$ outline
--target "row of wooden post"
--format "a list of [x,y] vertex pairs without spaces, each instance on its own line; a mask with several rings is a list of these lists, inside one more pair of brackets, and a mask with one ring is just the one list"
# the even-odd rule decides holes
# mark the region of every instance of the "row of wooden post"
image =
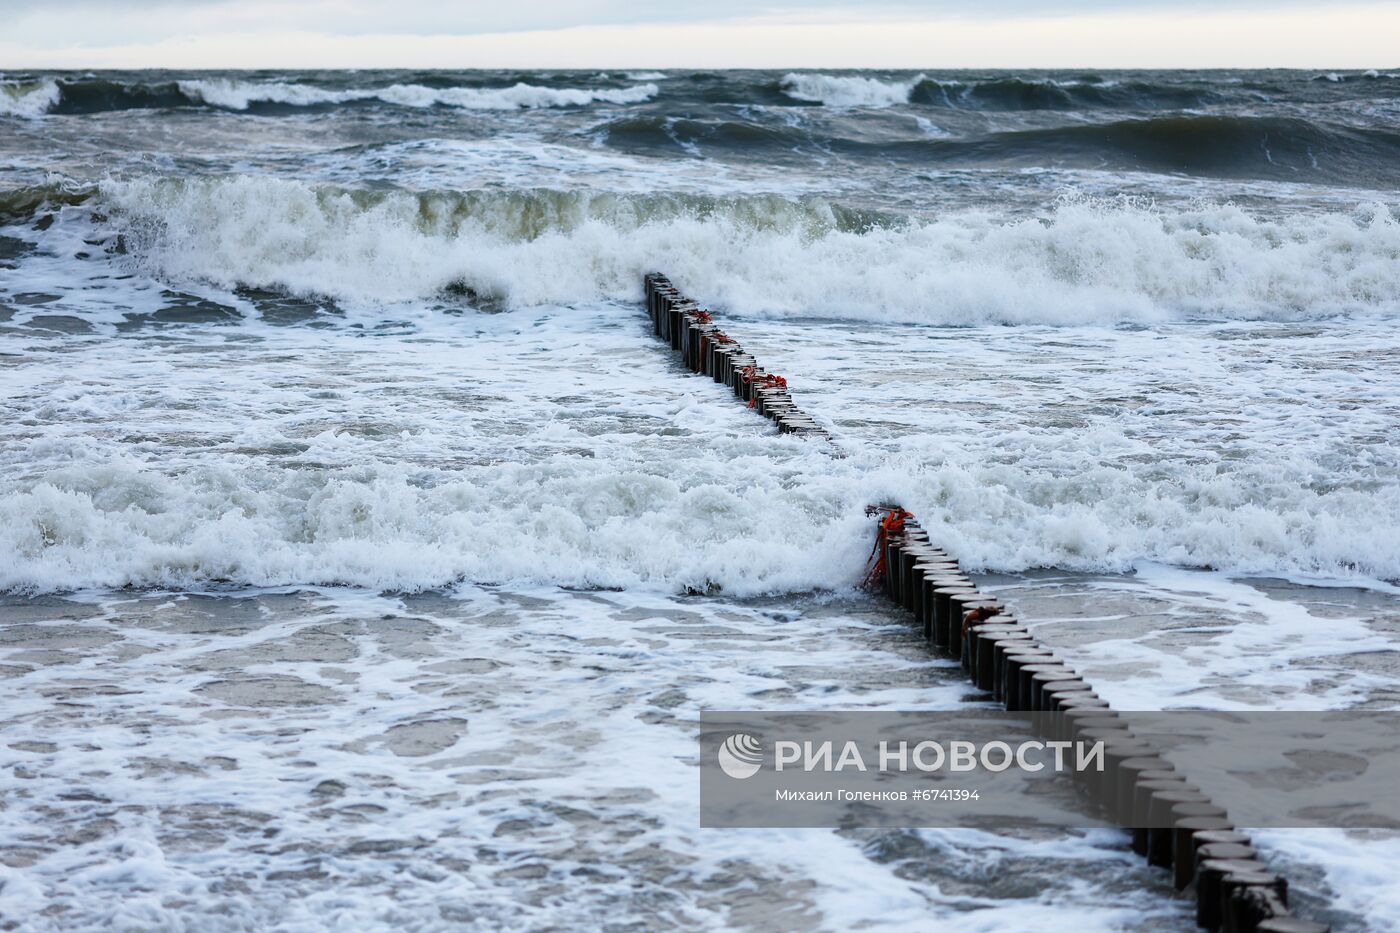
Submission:
[[[1037,640],[1000,601],[981,593],[952,556],[934,545],[912,516],[898,508],[878,508],[877,575],[889,596],[910,610],[932,650],[959,659],[974,684],[1010,711],[1025,714],[1038,731],[1058,739],[1104,742],[1104,770],[1079,773],[1094,804],[1132,833],[1132,849],[1153,864],[1169,871],[1177,891],[1195,887],[1198,926],[1223,933],[1328,933],[1330,926],[1291,915],[1286,879],[1267,869],[1247,836],[1232,825],[1227,814],[1130,729],[1128,723],[1051,649]],[[670,344],[689,369],[732,388],[738,397],[777,423],[781,432],[831,440],[831,434],[795,406],[783,378],[770,374],[692,300],[682,295],[662,273],[651,273],[644,277],[647,309],[657,336]]]
[[737,396],[755,410],[776,423],[781,433],[830,440],[830,434],[795,405],[783,377],[770,373],[734,339],[723,332],[697,303],[681,294],[663,274],[651,273],[644,277],[647,309],[657,336],[670,344],[690,370],[732,388]]
[[933,651],[959,659],[973,683],[1008,710],[1025,714],[1037,730],[1060,739],[1104,742],[1104,769],[1079,773],[1094,804],[1133,834],[1133,850],[1170,873],[1177,891],[1195,887],[1198,925],[1206,930],[1243,933],[1327,933],[1329,926],[1290,914],[1286,879],[1266,868],[1247,836],[1232,825],[1225,810],[1215,805],[1149,745],[1133,734],[1127,722],[1051,649],[1037,640],[1000,601],[980,592],[953,557],[933,544],[908,512],[881,508],[878,530],[879,579],[890,596],[911,611]]

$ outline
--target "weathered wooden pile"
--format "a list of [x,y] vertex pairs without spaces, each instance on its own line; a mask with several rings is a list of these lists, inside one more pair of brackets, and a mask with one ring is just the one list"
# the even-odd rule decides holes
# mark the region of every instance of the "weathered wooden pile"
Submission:
[[829,432],[800,410],[790,395],[786,378],[768,371],[732,337],[725,333],[697,303],[681,294],[666,277],[657,272],[644,276],[647,309],[657,336],[669,342],[688,368],[732,388],[736,395],[753,409],[776,423],[780,433],[831,440]]
[[896,506],[872,510],[880,515],[872,582],[880,583],[891,598],[910,610],[933,651],[959,659],[972,682],[1007,710],[1026,715],[1039,732],[1055,739],[1104,743],[1103,770],[1078,772],[1091,800],[1105,815],[1133,833],[1133,850],[1170,873],[1177,891],[1195,886],[1198,925],[1208,930],[1235,933],[1327,933],[1329,926],[1292,916],[1289,909],[1287,880],[1268,869],[1247,837],[1231,823],[1225,810],[1215,804],[1146,742],[1134,735],[1126,720],[1048,646],[1038,641],[1000,601],[981,592],[952,556],[932,543],[911,515]]

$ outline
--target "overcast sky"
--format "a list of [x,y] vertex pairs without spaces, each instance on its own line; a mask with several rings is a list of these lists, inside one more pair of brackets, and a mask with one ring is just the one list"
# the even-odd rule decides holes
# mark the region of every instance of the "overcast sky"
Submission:
[[0,69],[76,67],[598,67],[874,67],[901,68],[1006,67],[1221,67],[1394,68],[1400,65],[1400,2],[1330,2],[1326,0],[929,0],[922,2],[659,0],[649,4],[609,0],[179,0],[0,0]]

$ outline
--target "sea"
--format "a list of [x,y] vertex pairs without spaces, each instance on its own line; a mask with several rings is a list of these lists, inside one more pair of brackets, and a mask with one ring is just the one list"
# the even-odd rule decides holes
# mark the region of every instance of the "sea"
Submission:
[[[866,505],[896,502],[1122,709],[1397,710],[1400,694],[1400,71],[341,71],[0,73],[0,930],[1194,930],[1194,905],[1110,829],[701,829],[696,730],[700,709],[936,710],[986,706],[952,663],[929,654],[903,612],[861,588],[874,535]],[[1400,832],[1341,828],[1254,832],[1262,856],[1289,878],[1294,905],[1340,930],[1400,930]],[[715,383],[688,373],[650,331],[640,298],[645,272],[663,271],[787,382],[838,447],[780,435]]]

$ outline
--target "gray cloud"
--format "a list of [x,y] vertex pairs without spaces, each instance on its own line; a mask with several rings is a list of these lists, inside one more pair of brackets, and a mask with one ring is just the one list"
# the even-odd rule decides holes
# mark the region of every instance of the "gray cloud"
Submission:
[[514,4],[491,0],[461,0],[448,4],[426,0],[400,0],[391,4],[372,0],[285,0],[271,3],[254,0],[19,0],[0,0],[0,12],[17,34],[27,27],[62,19],[66,35],[45,37],[56,44],[92,44],[79,39],[104,39],[101,45],[134,40],[149,41],[164,35],[216,32],[314,31],[334,35],[395,34],[432,35],[469,35],[601,25],[686,23],[758,17],[866,19],[955,17],[976,18],[1084,13],[1209,10],[1214,11],[1298,7],[1320,8],[1349,5],[1343,0],[978,0],[926,0],[917,3],[894,0],[797,0],[753,3],[742,0],[679,0],[643,3],[632,0],[538,0]]
[[[630,0],[529,0],[513,3],[497,0],[265,0],[0,0],[0,49],[7,49],[0,68],[21,62],[66,62],[78,68],[96,62],[206,61],[179,48],[222,49],[220,62],[267,61],[263,49],[278,46],[276,61],[297,61],[297,48],[324,50],[336,42],[377,44],[339,62],[378,60],[377,53],[421,36],[424,42],[487,36],[468,59],[439,52],[444,58],[465,64],[500,58],[499,49],[512,48],[511,61],[561,61],[558,50],[548,56],[530,47],[531,33],[577,27],[680,26],[739,22],[739,48],[749,23],[768,20],[790,23],[882,24],[920,20],[932,23],[1005,26],[1030,38],[1020,53],[1038,61],[1055,59],[1054,50],[1035,46],[1033,22],[1047,16],[1155,13],[1190,32],[1192,17],[1223,13],[1257,16],[1261,27],[1269,25],[1271,13],[1305,13],[1321,23],[1335,10],[1370,3],[1369,9],[1383,9],[1376,0],[923,0],[656,0],[645,4]],[[1089,41],[1081,61],[1124,61],[1125,37],[1134,51],[1128,63],[1162,59],[1163,50],[1175,61],[1191,61],[1196,41],[1177,41],[1165,51],[1148,34],[1134,34],[1128,21],[1119,21],[1113,47]],[[706,50],[707,61],[785,61],[793,49],[778,46],[744,51],[716,46]],[[613,45],[611,60],[678,61],[663,51]],[[888,63],[884,41],[867,39],[861,62]],[[1242,60],[1250,50],[1234,37],[1226,60]],[[1004,52],[1003,43],[985,38],[984,58],[993,59]],[[578,61],[588,49],[574,44],[562,58]],[[155,57],[121,50],[158,47],[167,49]],[[826,61],[842,60],[846,49],[832,46]],[[395,64],[408,64],[415,59],[407,52],[391,57]]]

